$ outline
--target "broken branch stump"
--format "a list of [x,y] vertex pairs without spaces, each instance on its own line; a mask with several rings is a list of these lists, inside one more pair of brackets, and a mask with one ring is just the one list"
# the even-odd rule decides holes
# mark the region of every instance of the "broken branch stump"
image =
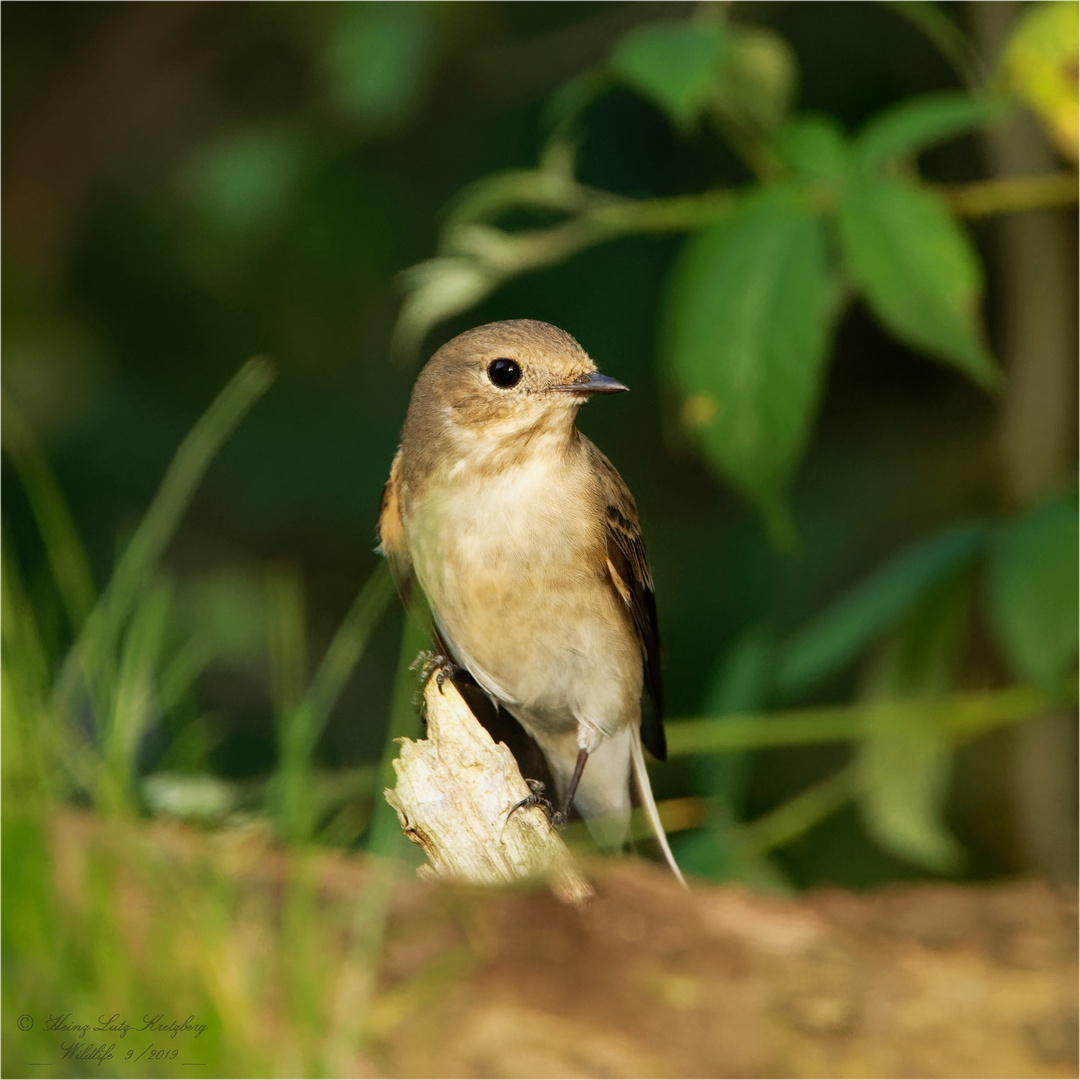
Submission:
[[401,754],[393,763],[397,778],[395,788],[383,794],[397,812],[405,835],[422,847],[430,863],[417,871],[422,875],[485,885],[499,885],[524,879],[544,879],[561,900],[577,904],[594,895],[591,887],[575,868],[569,851],[541,807],[529,804],[513,810],[531,794],[508,747],[502,743],[496,744],[474,716],[450,680],[431,677],[424,688],[428,738],[421,740],[400,739]]

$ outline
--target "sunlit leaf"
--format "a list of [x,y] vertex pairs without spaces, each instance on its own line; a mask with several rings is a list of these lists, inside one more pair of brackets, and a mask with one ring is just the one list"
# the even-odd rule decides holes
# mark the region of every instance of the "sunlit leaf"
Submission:
[[859,134],[854,143],[854,156],[857,165],[867,171],[875,170],[896,160],[916,155],[933,145],[986,125],[1003,115],[1010,106],[1007,99],[956,91],[950,91],[909,98],[874,117]]
[[849,590],[793,637],[782,651],[775,672],[776,687],[783,697],[796,697],[818,682],[842,670],[870,644],[895,625],[931,589],[945,577],[976,557],[987,540],[989,529],[986,523],[977,521],[952,527],[934,535],[891,560],[862,583]]
[[1037,113],[1056,147],[1075,164],[1078,159],[1078,136],[1080,132],[1077,69],[1080,58],[1080,6],[1075,2],[1055,2],[1027,5],[1005,54],[1003,65],[1007,81]]
[[988,607],[997,640],[1017,675],[1041,685],[1054,684],[1076,661],[1078,645],[1078,552],[1080,537],[1075,503],[1065,499],[1048,502],[1001,528],[992,545],[987,584]]
[[701,24],[678,21],[648,23],[632,31],[619,42],[612,58],[612,68],[634,88],[662,108],[679,126],[688,127],[712,96],[716,80],[730,45],[723,24],[713,21]]
[[447,256],[429,259],[410,268],[401,275],[408,293],[393,333],[392,349],[395,354],[407,360],[414,359],[430,330],[441,321],[467,310],[488,296],[499,285],[499,278],[474,258]]
[[849,275],[884,326],[900,340],[957,369],[985,388],[996,386],[1001,374],[985,343],[978,310],[983,280],[977,253],[963,229],[941,200],[925,189],[900,179],[868,180],[849,186],[840,205],[840,231],[844,258]]
[[785,490],[808,437],[821,386],[828,349],[828,286],[826,252],[822,223],[814,213],[786,190],[771,190],[751,200],[726,221],[699,234],[688,242],[675,275],[667,322],[667,351],[674,375],[684,396],[684,419],[712,465],[760,506],[776,540],[783,543],[791,536],[785,505]]

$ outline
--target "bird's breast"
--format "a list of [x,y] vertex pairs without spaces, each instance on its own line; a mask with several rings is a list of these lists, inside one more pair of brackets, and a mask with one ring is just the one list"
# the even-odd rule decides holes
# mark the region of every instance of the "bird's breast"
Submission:
[[[626,709],[622,698],[640,693],[640,657],[626,618],[606,580],[602,529],[589,486],[589,474],[532,459],[515,468],[490,473],[455,460],[430,481],[422,497],[414,500],[404,524],[416,574],[455,653],[481,684],[509,707],[536,707],[540,714],[571,727],[587,711],[611,716]],[[595,721],[604,728],[617,724],[602,717]]]

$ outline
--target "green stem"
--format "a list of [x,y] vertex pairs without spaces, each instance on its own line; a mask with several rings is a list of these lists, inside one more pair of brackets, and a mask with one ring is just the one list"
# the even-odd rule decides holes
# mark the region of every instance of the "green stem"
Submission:
[[975,219],[992,215],[1071,206],[1078,202],[1078,177],[1075,173],[1056,172],[1043,175],[1004,177],[953,185],[936,185],[936,190],[945,197],[951,209],[960,216]]
[[775,809],[740,827],[738,831],[741,842],[749,852],[760,855],[793,842],[842,807],[855,794],[855,766],[846,766],[823,781],[810,787]]
[[[871,708],[862,703],[845,706],[833,706],[781,711],[769,714],[673,720],[667,724],[667,741],[669,757],[685,755],[859,740],[865,733]],[[960,739],[996,727],[1019,723],[1053,708],[1059,702],[1032,686],[1018,685],[1001,690],[963,693],[936,700],[873,703],[875,722],[902,724],[914,713]],[[1077,690],[1073,685],[1065,696],[1074,702]]]

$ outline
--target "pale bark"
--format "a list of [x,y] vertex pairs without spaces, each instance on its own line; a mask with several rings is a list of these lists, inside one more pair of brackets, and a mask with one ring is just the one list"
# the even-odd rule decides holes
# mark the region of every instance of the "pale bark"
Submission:
[[531,795],[507,746],[496,743],[475,718],[451,681],[432,677],[425,687],[427,738],[419,741],[403,739],[400,757],[393,762],[398,783],[384,795],[397,812],[406,836],[422,847],[429,861],[420,875],[487,885],[500,885],[523,879],[545,879],[559,898],[577,904],[593,895],[592,889],[574,867],[570,853],[540,805],[519,805]]

